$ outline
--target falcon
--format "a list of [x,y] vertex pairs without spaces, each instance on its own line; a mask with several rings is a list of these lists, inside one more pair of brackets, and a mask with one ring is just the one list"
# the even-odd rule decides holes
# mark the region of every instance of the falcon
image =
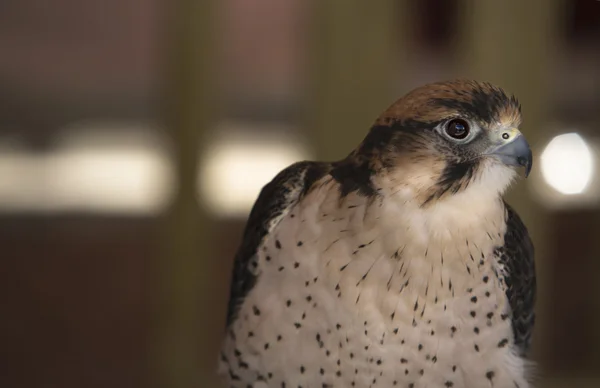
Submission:
[[251,212],[234,264],[225,338],[220,353],[219,370],[227,387],[400,387],[407,388],[466,387],[531,388],[528,354],[534,321],[535,284],[534,251],[527,229],[515,211],[503,199],[503,194],[523,166],[527,177],[532,167],[532,152],[519,128],[522,108],[515,97],[490,84],[465,79],[424,85],[403,96],[380,115],[360,145],[344,159],[333,163],[305,161],[288,166],[263,188]]

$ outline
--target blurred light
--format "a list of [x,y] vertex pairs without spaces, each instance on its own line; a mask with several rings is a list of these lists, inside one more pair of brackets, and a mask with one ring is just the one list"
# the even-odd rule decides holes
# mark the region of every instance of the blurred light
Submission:
[[0,191],[0,209],[3,211],[22,211],[28,209],[44,209],[47,205],[47,198],[44,194],[43,186],[46,179],[46,175],[43,170],[44,162],[43,157],[31,152],[26,152],[7,147],[3,143],[0,153]]
[[[173,191],[173,177],[172,166],[164,145],[148,131],[86,131],[86,127],[64,133],[53,150],[43,153],[27,151],[12,147],[0,153],[0,212],[58,212],[77,211],[101,213],[140,214],[153,214],[161,211],[169,204]],[[111,130],[115,128],[105,123]]]
[[54,178],[49,182],[54,196],[54,205],[62,209],[126,213],[156,213],[168,204],[167,181],[169,173],[167,163],[152,150],[106,148],[87,150],[65,150],[50,156],[46,162],[48,173]]
[[562,194],[569,195],[582,193],[586,188],[593,175],[593,158],[589,147],[579,134],[575,133],[569,133],[554,137],[545,148],[541,156],[541,166],[542,174],[545,180],[549,185]]
[[260,129],[250,130],[244,125],[244,131],[231,130],[232,126],[240,125],[229,123],[229,129],[218,131],[220,135],[207,150],[200,166],[200,174],[198,182],[201,199],[207,206],[209,210],[221,216],[246,216],[257,198],[261,188],[276,176],[281,170],[297,161],[309,159],[310,155],[299,139],[288,134],[283,129],[265,131],[264,124]]

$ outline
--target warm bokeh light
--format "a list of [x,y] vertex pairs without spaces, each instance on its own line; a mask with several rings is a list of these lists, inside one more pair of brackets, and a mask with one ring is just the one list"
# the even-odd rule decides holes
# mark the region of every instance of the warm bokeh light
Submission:
[[209,147],[201,161],[200,172],[198,183],[201,200],[209,210],[219,216],[234,217],[246,217],[263,186],[273,179],[277,173],[294,162],[309,159],[310,155],[305,147],[295,137],[276,135],[271,131],[261,134],[253,133],[251,139],[243,135],[241,131],[229,133],[225,130],[219,138]]
[[578,133],[568,133],[554,137],[545,148],[541,156],[541,170],[545,181],[552,187],[559,192],[565,195],[571,195],[583,193],[590,181],[593,175],[593,157],[589,147],[583,138]]
[[2,212],[83,212],[133,214],[155,214],[161,212],[170,202],[173,191],[173,175],[171,162],[166,152],[153,140],[151,135],[140,131],[129,134],[91,131],[87,132],[79,130],[65,133],[55,148],[41,154],[17,148],[5,146],[0,158],[0,206]]

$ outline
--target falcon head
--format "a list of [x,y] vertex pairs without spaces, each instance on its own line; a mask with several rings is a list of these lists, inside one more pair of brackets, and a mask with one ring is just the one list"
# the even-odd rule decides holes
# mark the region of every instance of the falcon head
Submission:
[[521,108],[516,98],[507,94],[501,89],[488,83],[465,80],[457,80],[430,84],[417,88],[398,100],[380,116],[362,143],[352,154],[358,160],[367,160],[370,167],[379,178],[379,185],[407,191],[407,196],[418,199],[422,207],[434,201],[476,189],[497,196],[502,194],[516,175],[516,168],[524,167],[526,177],[532,168],[532,155],[529,145],[519,130],[521,119]]

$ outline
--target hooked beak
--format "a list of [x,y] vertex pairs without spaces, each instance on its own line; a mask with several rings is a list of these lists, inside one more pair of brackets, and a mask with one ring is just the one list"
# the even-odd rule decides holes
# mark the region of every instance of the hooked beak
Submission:
[[502,131],[499,139],[495,142],[496,144],[486,151],[486,155],[494,156],[505,164],[510,166],[525,167],[525,175],[527,178],[531,170],[533,161],[532,152],[524,136],[515,128],[511,128],[510,130]]

